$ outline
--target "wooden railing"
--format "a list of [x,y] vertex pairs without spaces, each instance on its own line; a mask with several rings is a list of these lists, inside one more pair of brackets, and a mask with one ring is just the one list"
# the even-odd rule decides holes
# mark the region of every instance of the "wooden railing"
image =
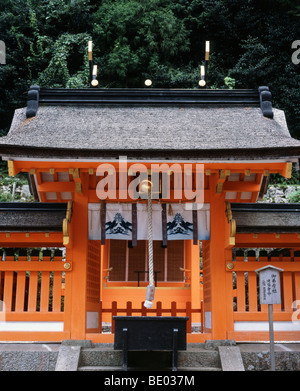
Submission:
[[107,313],[111,314],[111,332],[114,333],[114,325],[113,316],[123,315],[130,316],[136,315],[141,316],[161,316],[165,315],[174,316],[186,316],[190,318],[187,322],[187,333],[192,333],[192,314],[200,314],[201,318],[201,333],[203,333],[204,316],[203,315],[203,302],[201,302],[201,308],[196,309],[192,309],[191,302],[186,302],[185,308],[177,308],[177,302],[171,302],[171,306],[168,308],[162,308],[162,302],[158,301],[155,308],[148,309],[144,306],[144,302],[141,302],[140,308],[132,308],[132,301],[127,301],[125,308],[119,307],[117,302],[113,301],[110,308],[103,308],[102,302],[100,302],[100,309],[99,313],[100,315],[99,321],[100,327],[100,334],[102,331],[102,314]]
[[[31,254],[27,255],[25,249],[21,249],[19,253],[14,253],[12,248],[8,250],[6,255],[0,253],[0,298],[1,302],[0,311],[1,320],[7,322],[27,322],[28,326],[32,322],[60,322],[64,325],[65,317],[65,313],[66,293],[69,282],[69,272],[71,269],[71,265],[63,261],[61,251],[57,251],[53,254],[48,250],[43,252],[35,249]],[[0,335],[9,331],[6,327],[5,331],[0,329]],[[22,331],[14,332],[19,334],[21,340],[23,339],[21,336]],[[18,339],[18,335],[14,335],[13,340]],[[30,326],[25,330],[31,332]],[[65,324],[62,331],[66,331]]]
[[[259,280],[259,276],[256,270],[268,265],[272,265],[285,270],[280,272],[281,304],[273,304],[273,317],[275,322],[287,322],[286,324],[292,324],[295,319],[300,324],[300,319],[294,317],[299,313],[300,297],[300,252],[287,250],[262,250],[258,252],[239,249],[233,259],[229,269],[227,263],[227,272],[232,274],[232,284],[230,288],[233,299],[233,321],[235,325],[239,322],[248,324],[249,331],[252,331],[251,322],[268,322],[268,305],[260,303]],[[300,328],[295,327],[291,330],[288,326],[286,328],[282,323],[282,331],[276,333],[279,339],[294,340],[298,340],[300,335]],[[241,332],[230,332],[229,337],[235,339],[242,339]],[[259,337],[259,331],[247,334],[247,339]],[[260,338],[268,337],[260,331]]]

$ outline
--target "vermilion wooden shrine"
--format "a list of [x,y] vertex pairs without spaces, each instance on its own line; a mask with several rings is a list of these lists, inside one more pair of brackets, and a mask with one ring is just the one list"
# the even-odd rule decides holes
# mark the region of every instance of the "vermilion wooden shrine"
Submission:
[[[0,271],[0,298],[1,302],[0,341],[60,341],[64,339],[90,339],[94,342],[112,342],[114,327],[107,331],[103,326],[111,323],[112,315],[162,315],[189,316],[188,342],[203,342],[210,339],[234,339],[238,341],[268,340],[268,315],[266,306],[259,303],[256,269],[269,264],[282,268],[281,278],[282,304],[274,307],[275,340],[300,340],[300,237],[299,208],[294,205],[274,205],[258,203],[265,191],[270,174],[277,173],[287,178],[291,177],[292,164],[299,164],[300,142],[290,137],[283,112],[272,107],[270,91],[265,87],[255,90],[62,89],[44,89],[33,85],[28,94],[28,107],[16,110],[8,136],[0,138],[0,154],[8,163],[9,175],[28,172],[36,202],[29,204],[0,204],[0,245],[3,249]],[[143,306],[150,271],[148,261],[147,198],[141,189],[141,167],[145,168],[149,181],[156,173],[157,187],[152,191],[153,255],[155,282],[155,296],[151,310]],[[134,196],[128,191],[134,180]],[[188,182],[189,192],[181,191]]]

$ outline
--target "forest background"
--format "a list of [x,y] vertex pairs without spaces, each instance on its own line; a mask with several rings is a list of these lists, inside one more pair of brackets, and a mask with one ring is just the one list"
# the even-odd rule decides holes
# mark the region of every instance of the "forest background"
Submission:
[[[151,78],[153,88],[199,88],[200,65],[204,63],[205,41],[211,41],[211,51],[207,77],[207,88],[222,88],[254,89],[266,84],[270,89],[273,97],[273,106],[285,111],[291,136],[300,139],[300,65],[292,62],[292,56],[295,51],[292,47],[294,41],[300,40],[300,6],[298,0],[98,0],[0,0],[0,39],[6,44],[6,64],[0,66],[0,136],[7,134],[15,108],[26,106],[27,91],[32,83],[45,87],[57,87],[80,88],[88,87],[89,69],[87,47],[88,40],[93,40],[93,62],[98,65],[99,87],[106,88],[126,87],[143,88],[145,79]],[[292,180],[300,185],[300,174],[294,171]]]

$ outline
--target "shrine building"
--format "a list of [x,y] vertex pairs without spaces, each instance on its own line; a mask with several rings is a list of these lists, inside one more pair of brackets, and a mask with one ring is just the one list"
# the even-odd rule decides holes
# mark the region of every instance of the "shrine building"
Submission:
[[[112,342],[114,337],[113,315],[189,316],[187,342],[203,342],[207,340],[268,341],[268,305],[260,303],[256,270],[269,264],[280,268],[281,304],[274,305],[274,328],[276,341],[300,341],[300,335],[300,208],[294,204],[267,204],[260,202],[266,191],[270,174],[277,174],[290,179],[293,165],[299,166],[300,142],[290,136],[283,110],[272,107],[271,93],[266,86],[256,90],[164,89],[106,89],[98,88],[76,89],[48,89],[33,85],[29,90],[27,107],[16,109],[8,136],[0,138],[0,154],[7,162],[10,176],[27,172],[35,202],[30,203],[0,203],[0,210],[0,341],[61,341],[65,339]],[[146,298],[148,281],[155,289],[154,297]]]

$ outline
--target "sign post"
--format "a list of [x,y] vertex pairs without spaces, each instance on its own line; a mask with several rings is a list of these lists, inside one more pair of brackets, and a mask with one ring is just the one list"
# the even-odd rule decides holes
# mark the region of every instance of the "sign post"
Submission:
[[273,319],[273,304],[281,304],[280,283],[279,272],[283,272],[283,269],[278,268],[271,265],[269,265],[256,270],[255,271],[259,273],[259,280],[260,302],[262,304],[268,304],[269,324],[270,346],[271,371],[275,371],[275,365],[274,342]]

